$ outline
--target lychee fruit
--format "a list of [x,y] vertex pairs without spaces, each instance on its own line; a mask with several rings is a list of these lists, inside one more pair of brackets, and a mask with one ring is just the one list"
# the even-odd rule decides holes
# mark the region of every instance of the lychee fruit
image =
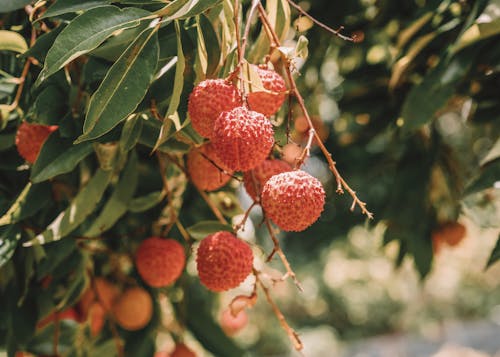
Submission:
[[264,160],[264,161],[253,170],[245,172],[243,178],[244,186],[247,192],[252,199],[257,200],[261,193],[263,187],[267,180],[273,176],[280,173],[293,170],[292,169],[289,164],[281,160],[273,159]]
[[168,352],[164,351],[157,351],[156,353],[155,351],[154,357],[171,357],[171,356]]
[[58,126],[50,126],[38,124],[30,124],[24,121],[19,127],[16,136],[15,141],[18,152],[25,160],[32,164],[35,162],[44,143],[48,137],[53,131],[57,130]]
[[257,90],[249,93],[247,97],[247,101],[250,109],[258,112],[268,117],[274,114],[279,110],[285,99],[287,90],[284,79],[277,72],[268,69],[264,69],[254,66],[261,80],[264,90],[255,89]]
[[261,204],[267,216],[279,227],[285,231],[302,231],[314,223],[319,217],[323,209],[325,201],[325,192],[320,181],[306,172],[299,170],[277,174],[270,178],[264,186],[261,196]]
[[297,162],[303,151],[302,147],[294,143],[290,142],[283,147],[282,152],[282,158],[283,160],[291,165],[293,165],[297,164]]
[[[466,227],[458,222],[447,222],[440,225],[432,234],[432,240],[437,248],[441,243],[447,244],[447,245],[452,247],[458,245],[462,241],[466,234]],[[439,251],[439,247],[435,251]]]
[[194,88],[189,97],[188,104],[188,111],[193,128],[202,136],[207,138],[211,138],[213,133],[214,122],[221,112],[230,110],[236,107],[241,106],[242,102],[241,94],[237,88],[232,84],[222,79],[208,79],[201,82]]
[[247,325],[248,321],[248,317],[244,309],[240,311],[234,316],[229,308],[223,311],[220,318],[220,324],[222,329],[228,336],[232,336],[236,334]]
[[102,306],[105,311],[110,311],[115,300],[119,294],[119,290],[117,286],[105,279],[101,277],[97,277],[88,288],[82,295],[78,304],[78,308],[83,318],[87,318],[91,306],[94,302],[98,302]]
[[274,142],[274,134],[271,122],[261,114],[243,107],[237,107],[230,111],[222,112],[216,120],[214,126],[214,134],[212,138],[213,145],[216,155],[220,158],[221,162],[234,171],[244,171],[251,170],[262,162],[269,154]]
[[182,343],[177,343],[174,350],[170,356],[173,357],[196,357],[196,353],[194,352],[190,349],[184,344]]
[[235,237],[232,233],[225,231],[219,231],[219,232],[209,235],[201,241],[197,254],[197,268],[201,283],[210,290],[218,292],[228,290],[239,286],[252,271],[253,261],[253,254],[249,245],[243,241]]
[[140,275],[145,283],[152,287],[163,287],[171,284],[179,278],[184,268],[186,259],[183,246],[177,241],[173,239],[164,239],[157,237],[151,237],[142,241],[136,252],[135,259],[135,264]]
[[92,336],[97,336],[102,330],[104,326],[106,319],[106,315],[107,313],[102,304],[98,302],[93,302],[88,311],[88,317],[90,325],[90,331]]
[[213,191],[225,185],[232,177],[222,171],[232,174],[232,170],[226,167],[217,156],[211,143],[207,143],[190,151],[187,157],[187,170],[192,182],[198,189],[206,191]]
[[120,326],[124,329],[131,331],[139,330],[145,327],[151,319],[153,312],[153,302],[149,293],[144,289],[140,287],[134,287],[126,290],[115,302],[112,309],[112,312],[116,322]]

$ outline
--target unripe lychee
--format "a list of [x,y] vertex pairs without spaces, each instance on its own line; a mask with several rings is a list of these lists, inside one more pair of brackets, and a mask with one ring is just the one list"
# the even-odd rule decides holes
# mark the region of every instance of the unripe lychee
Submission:
[[15,141],[18,152],[24,159],[30,163],[35,163],[43,144],[51,133],[56,130],[57,130],[58,126],[51,126],[36,124],[30,124],[24,121],[19,127],[16,136]]
[[112,312],[117,323],[119,325],[123,328],[130,331],[138,330],[143,328],[150,322],[153,312],[153,305],[152,298],[146,290],[140,287],[133,287],[125,291],[116,301],[112,309]]
[[232,174],[232,170],[226,167],[217,156],[211,143],[207,143],[190,151],[187,157],[187,170],[191,180],[198,189],[206,191],[213,191],[225,185],[232,177],[221,171],[223,170],[228,173]]
[[78,308],[80,313],[85,320],[88,315],[91,305],[95,302],[99,302],[106,311],[110,311],[111,308],[115,300],[119,294],[119,290],[117,286],[105,279],[101,277],[96,277],[88,288],[82,295],[78,304]]
[[216,155],[220,158],[221,162],[234,171],[244,171],[251,170],[262,162],[269,154],[274,142],[274,135],[272,124],[262,114],[249,110],[245,107],[237,107],[230,111],[223,112],[216,120],[214,126],[214,133],[212,141]]
[[193,128],[202,136],[208,138],[212,137],[214,122],[221,112],[230,110],[242,104],[241,94],[236,87],[229,82],[222,79],[208,79],[201,82],[194,88],[189,97],[188,104],[188,111]]
[[186,259],[184,249],[180,243],[173,239],[164,239],[157,237],[151,237],[142,241],[136,252],[135,260],[135,264],[140,275],[145,283],[152,287],[164,287],[176,281],[182,273],[184,268]]
[[254,66],[260,78],[265,91],[257,89],[253,92],[250,92],[247,97],[247,101],[250,109],[258,112],[268,117],[274,114],[279,110],[285,99],[287,88],[284,79],[276,72],[272,70],[264,69]]
[[261,196],[261,204],[267,216],[279,227],[285,231],[302,231],[314,223],[319,217],[323,209],[325,201],[325,193],[320,181],[306,172],[299,170],[286,172],[271,177],[264,186]]
[[256,200],[260,195],[263,187],[266,182],[273,176],[280,173],[293,170],[292,169],[289,164],[283,161],[274,159],[270,160],[269,159],[264,161],[254,169],[250,171],[245,171],[243,178],[244,186],[247,192],[252,199]]
[[229,307],[222,312],[220,319],[220,323],[221,327],[225,333],[229,336],[233,336],[246,326],[248,322],[248,317],[244,309],[240,311],[234,317]]
[[170,356],[173,357],[196,357],[196,353],[195,353],[184,344],[182,343],[178,343],[175,347],[174,351],[172,352]]
[[253,264],[253,254],[249,245],[243,241],[235,237],[232,233],[225,231],[219,231],[219,232],[209,235],[201,241],[197,254],[197,268],[201,283],[209,289],[213,291],[225,291],[237,287],[251,273]]

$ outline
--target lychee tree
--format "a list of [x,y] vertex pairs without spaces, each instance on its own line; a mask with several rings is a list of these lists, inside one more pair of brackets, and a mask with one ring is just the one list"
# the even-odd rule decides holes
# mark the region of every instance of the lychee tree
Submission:
[[[131,356],[194,355],[185,336],[217,356],[238,356],[246,353],[228,337],[243,327],[257,299],[266,300],[295,349],[302,350],[302,342],[273,298],[274,282],[285,281],[302,289],[300,280],[279,241],[290,231],[307,236],[309,246],[321,235],[332,234],[326,226],[335,225],[342,230],[375,216],[340,172],[334,158],[350,173],[365,169],[353,176],[377,209],[384,205],[373,181],[373,174],[382,168],[382,153],[391,153],[390,165],[398,167],[395,181],[378,183],[391,188],[392,197],[380,214],[387,222],[387,240],[401,240],[401,257],[412,254],[422,276],[429,271],[432,260],[432,240],[443,231],[461,232],[456,223],[462,194],[499,197],[492,187],[498,176],[499,142],[486,154],[466,191],[447,189],[437,175],[453,171],[433,119],[460,93],[461,84],[490,83],[483,76],[498,76],[498,53],[486,57],[487,73],[471,71],[478,63],[478,49],[499,38],[498,17],[485,24],[476,20],[490,5],[488,1],[462,5],[458,14],[444,5],[433,36],[446,33],[447,50],[417,84],[408,80],[413,69],[407,63],[435,37],[426,37],[407,49],[400,43],[401,60],[396,62],[388,85],[392,91],[404,86],[412,88],[395,94],[406,98],[402,107],[392,104],[389,118],[356,134],[364,140],[379,140],[363,153],[364,145],[346,147],[328,136],[328,127],[318,116],[316,97],[299,76],[309,51],[311,64],[320,66],[324,53],[321,46],[309,46],[304,32],[315,23],[323,32],[321,36],[312,32],[311,41],[327,38],[341,49],[361,48],[375,39],[363,38],[360,23],[358,36],[345,36],[341,29],[331,29],[291,0],[202,0],[40,1],[10,0],[2,5],[0,42],[0,346],[10,357],[21,351],[38,355],[87,356]],[[320,179],[305,170],[312,154],[330,171]],[[244,283],[229,305],[219,306],[219,293],[237,288]],[[259,228],[256,242],[245,240],[245,228],[252,219]],[[470,96],[480,104],[499,106],[478,88]],[[368,123],[352,105],[348,90],[344,105],[358,123]],[[272,259],[280,262],[283,273],[279,277],[267,275],[266,266]],[[406,42],[432,19],[425,18],[407,28]],[[321,214],[331,217],[337,196],[351,199],[334,207],[339,220],[321,219]],[[165,351],[161,345],[166,336],[176,344],[175,350]],[[406,203],[406,198],[428,196],[428,200]],[[428,105],[423,98],[427,92],[436,95]],[[477,199],[467,207],[491,205]],[[442,214],[438,204],[444,200],[448,210]],[[498,247],[490,258],[490,265],[498,259]],[[262,213],[260,217],[250,215],[255,206]],[[486,130],[489,136],[498,125],[493,123]],[[411,185],[407,184],[422,175],[427,178]],[[392,150],[389,143],[406,143]],[[454,23],[439,23],[452,16]]]

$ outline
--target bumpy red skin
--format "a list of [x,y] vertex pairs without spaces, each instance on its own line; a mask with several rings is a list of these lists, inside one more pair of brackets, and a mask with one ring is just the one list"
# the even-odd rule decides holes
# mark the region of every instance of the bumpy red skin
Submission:
[[173,357],[196,357],[196,354],[190,349],[185,345],[181,343],[180,343],[178,344],[177,344],[174,350],[171,354],[170,356]]
[[135,258],[135,262],[138,272],[145,283],[152,287],[162,287],[170,285],[180,277],[184,268],[186,259],[184,249],[180,243],[172,239],[164,239],[157,237],[150,237],[142,242],[137,250]]
[[[232,170],[226,167],[217,156],[214,151],[213,145],[210,142],[200,147],[191,151],[187,157],[187,169],[192,182],[195,186],[201,190],[210,191],[216,190],[225,185],[232,177],[222,172],[221,169],[232,174]],[[214,162],[213,163],[205,158],[207,157]]]
[[202,136],[208,138],[212,138],[214,122],[221,112],[230,110],[236,107],[241,106],[242,102],[241,94],[235,86],[228,82],[222,79],[208,79],[201,82],[194,88],[189,97],[188,104],[188,111],[193,128]]
[[216,155],[220,158],[221,162],[234,171],[246,171],[254,168],[264,161],[269,154],[274,143],[274,135],[272,124],[261,114],[243,107],[237,107],[230,111],[222,112],[215,122],[214,127],[214,134],[212,138],[213,145]]
[[250,171],[245,172],[243,178],[244,186],[247,192],[252,199],[256,200],[260,195],[263,187],[266,182],[273,176],[280,173],[290,171],[292,170],[291,166],[287,163],[281,160],[272,159],[263,161],[259,166]]
[[319,180],[304,171],[298,170],[294,171],[286,172],[274,176],[269,179],[264,186],[261,197],[261,204],[267,216],[279,227],[285,231],[302,231],[314,223],[319,217],[324,208],[325,198],[325,192]]
[[43,144],[51,133],[56,130],[57,130],[58,126],[51,126],[36,124],[31,124],[24,122],[19,127],[16,136],[15,142],[19,153],[26,161],[33,164],[36,160]]
[[225,291],[239,286],[252,271],[253,261],[253,254],[251,248],[243,241],[238,239],[231,233],[225,231],[221,231],[205,237],[199,245],[197,256],[197,267],[201,283],[211,290],[216,292]]
[[284,79],[279,74],[272,70],[264,69],[256,67],[264,88],[270,92],[262,91],[250,92],[247,97],[247,101],[250,109],[258,112],[268,117],[275,114],[279,110],[285,99],[287,88]]

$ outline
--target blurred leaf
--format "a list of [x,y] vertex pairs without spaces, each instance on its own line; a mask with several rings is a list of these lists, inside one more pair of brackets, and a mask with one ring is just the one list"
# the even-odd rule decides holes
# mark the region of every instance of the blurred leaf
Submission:
[[31,246],[35,244],[45,244],[49,242],[55,241],[65,237],[81,224],[93,211],[100,200],[109,183],[112,175],[111,171],[98,170],[94,176],[89,181],[79,192],[64,212],[61,212],[51,224],[47,228],[44,232],[38,235],[32,240],[24,244],[26,246]]
[[471,218],[478,226],[485,228],[496,228],[500,227],[500,189],[491,188],[491,189],[482,191],[467,195],[462,201],[462,205],[464,214]]
[[21,237],[21,232],[18,226],[14,225],[11,225],[4,230],[4,231],[0,233],[0,268],[6,263],[10,260],[17,246],[17,243]]
[[119,153],[119,146],[117,142],[108,142],[106,143],[94,143],[93,146],[99,163],[99,167],[103,170],[112,170],[117,163],[119,156],[118,151]]
[[143,120],[140,116],[137,115],[128,117],[125,122],[122,130],[119,144],[120,146],[120,150],[124,153],[130,151],[136,144],[140,136],[142,129],[143,124]]
[[67,273],[60,267],[66,266],[65,261],[68,260],[74,261],[73,256],[77,249],[77,245],[75,240],[65,239],[67,240],[62,240],[53,242],[44,246],[45,256],[37,265],[36,276],[38,280],[50,275],[52,276],[56,274]]
[[83,133],[75,142],[80,142],[96,138],[106,133],[127,117],[137,106],[144,96],[151,83],[157,64],[159,51],[157,33],[157,27],[151,27],[140,34],[111,68],[98,89],[93,95],[90,101],[83,129]]
[[46,11],[41,16],[36,19],[36,21],[51,17],[56,17],[68,13],[84,11],[86,10],[111,4],[114,1],[110,0],[88,0],[84,1],[78,0],[58,0],[51,5],[50,5]]
[[499,158],[488,162],[482,167],[478,176],[467,186],[465,190],[464,195],[468,195],[477,192],[481,191],[488,188],[493,188],[495,183],[500,180],[500,159]]
[[28,48],[26,41],[23,36],[16,32],[4,30],[0,30],[0,51],[11,51],[19,53],[25,52]]
[[51,200],[51,192],[50,187],[47,183],[33,184],[29,182],[6,213],[0,217],[0,226],[13,224],[33,215]]
[[56,72],[72,60],[96,48],[117,30],[134,27],[140,25],[140,19],[151,14],[141,9],[133,8],[127,8],[123,9],[113,6],[104,6],[88,10],[74,19],[60,34],[56,39],[47,54],[44,67],[37,80],[38,84]]
[[155,191],[150,193],[143,196],[133,198],[129,203],[128,207],[129,211],[134,213],[141,212],[145,211],[157,205],[164,199],[166,195],[165,191]]
[[2,5],[0,8],[0,13],[6,13],[15,10],[20,9],[32,2],[32,0],[2,0]]
[[187,231],[192,238],[198,240],[204,239],[207,235],[215,233],[219,231],[226,231],[233,232],[232,226],[223,224],[218,221],[201,221],[191,226],[186,228]]
[[164,8],[156,13],[161,16],[166,16],[170,20],[180,20],[185,19],[196,16],[213,7],[223,0],[174,0]]
[[419,31],[431,20],[434,15],[434,12],[427,12],[404,29],[399,33],[397,44],[397,48],[401,51],[402,49],[415,34]]
[[93,152],[93,146],[89,143],[85,143],[76,145],[72,145],[71,139],[61,139],[56,131],[50,135],[44,144],[36,161],[31,170],[31,180],[35,183],[41,182],[58,175],[72,171],[78,164],[82,160],[92,152]]
[[481,159],[480,164],[481,166],[485,166],[486,164],[499,158],[500,158],[500,139],[499,137],[493,146],[485,156]]
[[500,235],[497,239],[496,245],[495,246],[489,258],[485,268],[486,269],[490,267],[494,264],[499,260],[500,260]]
[[130,201],[135,192],[138,181],[137,160],[137,155],[133,152],[132,152],[123,173],[114,190],[111,196],[97,218],[86,232],[84,235],[88,237],[94,237],[99,235],[111,228],[115,224],[118,219],[126,213]]
[[[46,327],[38,331],[36,335],[29,341],[26,350],[37,355],[53,355],[54,351],[54,347],[53,340],[54,342],[55,324],[51,323]],[[78,335],[79,324],[75,321],[65,319],[59,321],[58,352],[61,354],[66,354],[72,350],[73,346],[78,345],[77,337]]]
[[15,142],[15,133],[12,133],[8,134],[0,134],[0,151],[3,151],[8,149],[14,146]]

